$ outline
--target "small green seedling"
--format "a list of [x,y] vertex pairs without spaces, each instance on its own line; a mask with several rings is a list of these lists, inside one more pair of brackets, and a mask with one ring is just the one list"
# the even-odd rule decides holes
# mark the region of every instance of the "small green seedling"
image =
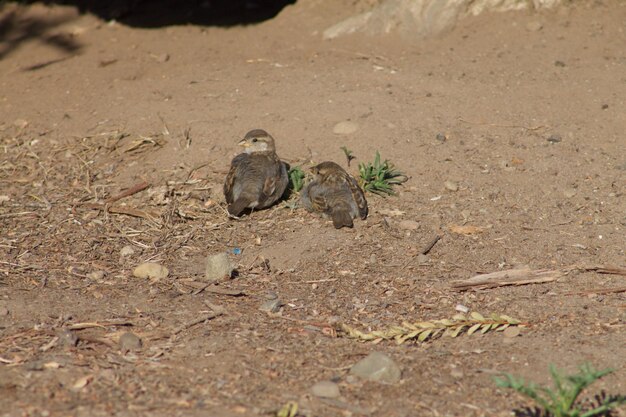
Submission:
[[303,188],[305,176],[305,172],[301,168],[300,166],[296,166],[291,168],[288,172],[289,182],[289,189],[295,192],[299,192]]
[[382,196],[391,195],[395,195],[393,186],[402,184],[408,180],[408,177],[401,172],[396,170],[395,166],[387,160],[381,161],[379,152],[377,150],[374,162],[363,163],[359,164],[360,181],[363,188],[366,192],[370,192]]
[[550,371],[554,384],[554,388],[543,387],[531,382],[526,383],[522,378],[518,378],[506,373],[503,378],[495,378],[496,386],[503,388],[510,388],[531,399],[544,410],[544,416],[557,417],[582,417],[607,416],[612,409],[626,403],[626,396],[620,395],[615,396],[605,395],[596,395],[596,402],[590,406],[586,406],[578,399],[582,392],[597,380],[613,372],[612,368],[598,371],[588,364],[583,364],[577,374],[564,376],[551,364]]
[[345,146],[340,147],[340,148],[344,153],[346,157],[348,167],[349,167],[352,160],[356,158],[355,157],[352,152],[352,151]]

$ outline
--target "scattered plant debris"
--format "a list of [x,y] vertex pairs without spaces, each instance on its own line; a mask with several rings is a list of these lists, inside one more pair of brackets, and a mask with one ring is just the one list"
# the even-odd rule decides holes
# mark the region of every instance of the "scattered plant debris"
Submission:
[[363,332],[353,328],[345,324],[340,325],[346,337],[357,339],[364,341],[372,341],[377,343],[383,340],[387,340],[394,339],[399,345],[409,340],[419,342],[423,342],[443,336],[457,337],[465,331],[469,336],[478,331],[483,334],[489,331],[502,331],[511,326],[525,326],[521,321],[505,315],[493,314],[487,318],[477,312],[472,312],[469,317],[463,314],[458,314],[449,319],[445,319],[417,322],[412,324],[404,321],[401,326],[392,326],[388,329],[369,332]]

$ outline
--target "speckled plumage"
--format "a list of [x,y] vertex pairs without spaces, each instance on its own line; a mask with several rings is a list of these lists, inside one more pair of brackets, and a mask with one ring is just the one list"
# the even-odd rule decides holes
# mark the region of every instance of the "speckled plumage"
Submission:
[[231,163],[231,167],[224,184],[224,193],[228,207],[229,214],[238,217],[247,209],[260,209],[268,207],[275,203],[283,194],[288,184],[288,178],[286,166],[279,158],[275,151],[274,138],[262,129],[256,129],[249,132],[239,144],[244,147],[245,151],[234,158]]
[[308,211],[322,213],[332,219],[334,227],[338,229],[342,227],[352,227],[354,218],[358,217],[365,219],[368,213],[367,201],[362,190],[358,185],[355,179],[351,176],[340,166],[332,161],[323,162],[312,168],[314,178],[304,189],[301,196],[301,202]]

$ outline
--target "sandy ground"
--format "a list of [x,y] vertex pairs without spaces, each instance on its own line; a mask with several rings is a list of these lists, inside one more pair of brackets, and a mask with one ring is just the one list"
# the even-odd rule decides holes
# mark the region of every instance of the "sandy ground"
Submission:
[[[543,14],[488,14],[462,21],[453,31],[428,40],[357,35],[331,41],[321,40],[322,30],[363,8],[365,3],[304,1],[285,7],[275,18],[248,25],[126,25],[145,16],[131,9],[118,23],[66,6],[0,5],[0,416],[198,415],[207,416],[268,416],[289,401],[296,401],[305,416],[510,416],[514,408],[530,404],[516,394],[494,387],[493,375],[507,371],[546,384],[550,362],[571,372],[583,361],[617,370],[590,391],[626,394],[626,277],[584,269],[599,266],[626,267],[626,105],[626,6],[618,1],[582,2]],[[284,203],[236,221],[226,218],[221,187],[239,137],[252,128],[264,128],[275,136],[279,155],[291,164],[306,167],[328,159],[347,165],[341,146],[351,149],[356,157],[348,169],[356,175],[358,163],[372,160],[377,150],[411,178],[388,199],[368,194],[370,216],[350,230],[335,230],[330,222]],[[497,332],[432,340],[423,344],[363,343],[345,337],[336,327],[341,322],[362,330],[383,329],[396,324],[453,317],[457,303],[479,312],[507,314],[528,323],[515,338]],[[568,271],[555,282],[458,292],[451,284],[478,274],[522,267]],[[400,383],[386,385],[350,377],[349,367],[374,350],[388,354],[403,369]],[[204,289],[201,282],[206,255],[236,249],[243,251],[230,257],[239,266],[236,278]],[[171,271],[167,278],[156,280],[133,278],[132,269],[143,261],[159,262]],[[337,382],[341,396],[330,400],[311,395],[311,385],[326,379]],[[142,338],[142,349],[128,352],[118,346],[119,335],[128,330]],[[278,313],[268,314],[258,308],[273,293],[285,304]],[[333,126],[342,121],[353,121],[359,129],[350,135],[333,134]],[[98,205],[143,182],[147,189],[103,206]],[[443,236],[425,258],[418,253],[437,234]],[[223,315],[191,325],[216,309]]]

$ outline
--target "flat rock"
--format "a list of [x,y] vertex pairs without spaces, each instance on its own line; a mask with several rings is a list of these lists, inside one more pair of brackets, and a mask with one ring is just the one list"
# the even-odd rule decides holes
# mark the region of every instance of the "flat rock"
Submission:
[[359,125],[357,123],[350,121],[344,121],[337,123],[333,128],[333,133],[340,135],[348,135],[354,133],[359,129]]
[[373,352],[352,366],[350,370],[351,374],[370,381],[378,382],[388,384],[393,384],[399,382],[401,377],[401,371],[398,365],[388,356],[381,352]]
[[139,265],[133,270],[133,276],[140,278],[145,278],[158,280],[166,278],[169,274],[169,270],[165,267],[157,263],[150,262],[146,262]]
[[403,220],[398,223],[398,227],[401,229],[406,230],[417,230],[419,227],[419,223],[415,221],[409,220]]
[[449,181],[445,181],[444,186],[447,190],[454,192],[458,191],[459,190],[459,186],[456,182],[448,180]]
[[269,299],[265,301],[259,306],[259,310],[267,312],[275,313],[278,312],[283,304],[281,300],[277,298],[273,298],[275,299]]
[[340,392],[338,384],[331,381],[321,381],[313,385],[311,389],[311,393],[316,397],[329,398],[336,398],[340,396]]
[[126,332],[120,336],[119,341],[119,347],[122,352],[137,351],[141,350],[143,344],[141,338],[135,334],[131,332]]
[[573,188],[568,188],[563,191],[563,195],[567,198],[571,198],[573,197],[577,194],[577,190]]
[[205,280],[210,282],[221,281],[230,278],[234,269],[234,267],[231,262],[226,253],[222,252],[214,255],[209,255],[206,260],[205,273]]
[[120,256],[125,257],[127,257],[133,255],[135,252],[132,246],[128,245],[126,246],[124,246],[120,251]]
[[101,270],[97,270],[89,273],[86,276],[90,279],[94,280],[99,281],[103,279],[105,275],[105,272]]

